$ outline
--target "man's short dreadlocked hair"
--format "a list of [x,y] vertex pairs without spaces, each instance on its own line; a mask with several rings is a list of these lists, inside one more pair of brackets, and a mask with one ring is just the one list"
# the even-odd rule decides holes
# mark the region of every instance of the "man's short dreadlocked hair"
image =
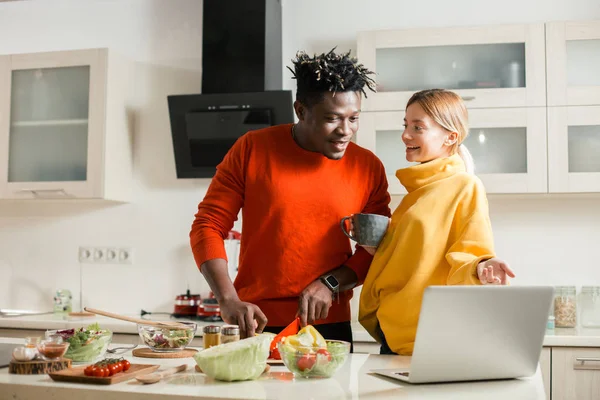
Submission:
[[296,59],[292,60],[294,70],[288,67],[297,83],[296,100],[309,107],[321,101],[325,92],[332,92],[335,96],[335,92],[359,91],[366,96],[365,86],[375,93],[375,82],[369,75],[374,74],[363,65],[358,63],[357,59],[350,56],[350,52],[339,54],[334,53],[335,48],[327,53],[310,57],[303,51],[296,53]]

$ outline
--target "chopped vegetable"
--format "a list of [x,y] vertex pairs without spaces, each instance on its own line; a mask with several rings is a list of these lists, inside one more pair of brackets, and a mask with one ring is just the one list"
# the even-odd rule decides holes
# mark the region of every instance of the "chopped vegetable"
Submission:
[[274,338],[271,343],[270,348],[270,355],[268,359],[281,360],[281,356],[277,347],[280,341],[284,341],[286,337],[297,334],[301,327],[300,321],[300,317],[298,317],[278,334]]
[[194,334],[194,329],[178,329],[159,328],[155,329],[145,329],[141,331],[142,338],[145,344],[155,349],[178,349],[187,346],[193,338]]
[[97,323],[89,325],[87,328],[60,330],[53,333],[61,336],[63,340],[69,343],[69,347],[64,357],[70,359],[75,362],[90,362],[103,355],[107,348],[112,338],[112,332],[105,329],[101,329]]
[[350,348],[350,344],[346,342],[325,340],[315,327],[309,325],[299,331],[297,335],[288,336],[279,345],[279,351],[286,366],[294,373],[304,377],[331,377],[337,370],[346,360]]

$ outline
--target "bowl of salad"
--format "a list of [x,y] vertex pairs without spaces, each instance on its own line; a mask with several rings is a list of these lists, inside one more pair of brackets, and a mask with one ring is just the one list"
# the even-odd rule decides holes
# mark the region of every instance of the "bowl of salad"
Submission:
[[328,378],[334,375],[345,362],[350,351],[350,343],[344,341],[326,340],[324,345],[313,345],[307,346],[290,344],[292,343],[284,341],[278,343],[278,350],[285,365],[296,377],[309,378]]
[[101,329],[99,325],[96,323],[88,326],[77,329],[55,330],[46,331],[46,337],[50,338],[54,336],[60,336],[64,342],[70,343],[63,357],[70,359],[74,362],[88,363],[103,357],[112,339],[112,331],[105,329]]
[[139,334],[144,344],[145,344],[152,350],[158,352],[174,352],[182,350],[190,344],[194,337],[197,328],[197,324],[193,322],[179,322],[179,323],[188,327],[187,329],[177,329],[140,324],[137,325]]

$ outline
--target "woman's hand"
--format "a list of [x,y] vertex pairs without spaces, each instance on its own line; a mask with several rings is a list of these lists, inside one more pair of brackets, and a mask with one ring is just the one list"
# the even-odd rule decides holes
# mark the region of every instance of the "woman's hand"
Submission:
[[508,277],[514,278],[515,274],[504,261],[497,258],[493,258],[488,260],[480,262],[477,267],[477,275],[483,285],[506,285],[508,282]]

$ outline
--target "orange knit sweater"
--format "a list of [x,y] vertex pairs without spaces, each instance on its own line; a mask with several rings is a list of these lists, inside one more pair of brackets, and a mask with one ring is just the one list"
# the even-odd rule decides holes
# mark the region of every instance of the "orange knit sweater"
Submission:
[[[390,215],[388,187],[383,164],[369,151],[350,142],[344,157],[340,160],[331,160],[318,153],[306,151],[297,145],[291,135],[291,123],[249,132],[238,139],[219,166],[204,199],[199,205],[190,234],[191,245],[198,268],[208,260],[226,257],[223,241],[242,208],[242,237],[238,272],[234,285],[241,300],[257,304],[267,316],[269,326],[284,326],[290,323],[296,315],[299,295],[309,284],[328,272],[344,264],[355,271],[361,284],[365,277],[372,258],[364,249],[358,247],[354,255],[350,242],[340,229],[339,222],[343,216],[361,212]],[[352,290],[340,294],[339,301],[334,301],[327,319],[315,323],[329,323],[349,321]]]

